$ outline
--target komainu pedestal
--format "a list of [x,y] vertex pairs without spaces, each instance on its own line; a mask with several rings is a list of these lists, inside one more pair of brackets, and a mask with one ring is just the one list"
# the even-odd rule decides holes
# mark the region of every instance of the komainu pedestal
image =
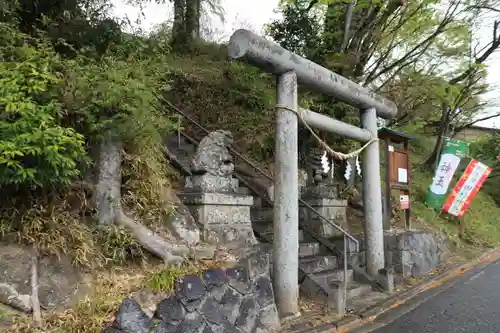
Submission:
[[[330,221],[347,231],[347,216],[346,214],[347,200],[338,199],[337,188],[334,184],[311,184],[305,188],[302,194],[302,199],[313,208]],[[343,236],[343,233],[329,223],[320,218],[319,216],[303,205],[300,205],[299,210],[300,218],[307,223],[314,232],[322,236],[330,238],[330,237]]]
[[186,179],[185,191],[181,196],[184,203],[188,208],[196,221],[200,224],[203,241],[222,245],[253,244],[257,243],[252,228],[250,214],[250,209],[253,204],[253,197],[248,195],[238,193],[238,180],[233,178],[234,166],[231,154],[228,149],[233,140],[230,131],[215,131],[206,136],[200,143],[191,166],[192,175]]
[[[347,230],[347,218],[346,214],[347,200],[339,200],[338,190],[337,186],[333,182],[321,160],[323,153],[321,150],[312,150],[307,156],[307,167],[310,178],[307,186],[302,189],[301,197],[304,202],[311,206],[324,217],[333,223]],[[317,234],[328,238],[343,235],[340,231],[331,224],[323,220],[315,213],[303,205],[299,205],[299,215],[301,220],[308,225],[311,230]]]

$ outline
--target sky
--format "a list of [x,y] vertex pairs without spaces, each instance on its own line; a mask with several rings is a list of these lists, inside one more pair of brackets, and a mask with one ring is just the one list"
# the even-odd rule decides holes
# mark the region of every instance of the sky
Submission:
[[[225,12],[225,18],[223,22],[214,16],[209,18],[211,24],[207,24],[204,26],[212,26],[211,31],[206,32],[211,39],[219,41],[227,41],[232,33],[239,28],[244,28],[259,34],[263,33],[263,28],[265,24],[280,16],[275,11],[280,0],[253,0],[249,1],[237,0],[220,0]],[[143,8],[142,15],[140,10],[136,7],[126,4],[126,0],[113,0],[114,7],[113,12],[116,17],[128,19],[143,30],[148,31],[172,17],[173,12],[170,0],[165,4],[157,4],[153,1]],[[493,55],[487,63],[489,71],[487,80],[490,85],[490,91],[481,97],[490,105],[485,112],[500,113],[500,76],[495,74],[500,67],[500,51]],[[500,128],[500,117],[477,123],[479,126]],[[481,31],[480,38],[488,41],[491,36],[491,26],[485,26],[483,31]]]

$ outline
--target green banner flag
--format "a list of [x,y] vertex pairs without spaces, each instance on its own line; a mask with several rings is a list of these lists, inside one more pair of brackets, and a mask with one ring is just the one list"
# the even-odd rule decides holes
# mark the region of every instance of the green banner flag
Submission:
[[438,165],[435,171],[432,183],[429,188],[426,196],[425,203],[428,206],[437,209],[441,209],[443,205],[450,183],[459,165],[461,158],[468,154],[469,147],[469,143],[464,141],[454,140],[446,138],[441,153]]

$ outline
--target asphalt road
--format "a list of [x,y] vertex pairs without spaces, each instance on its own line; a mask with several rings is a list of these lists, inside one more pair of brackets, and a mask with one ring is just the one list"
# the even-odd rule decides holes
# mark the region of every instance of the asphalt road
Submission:
[[411,304],[407,305],[397,313],[390,313],[378,319],[369,329],[363,330],[363,332],[384,333],[455,333],[463,332],[470,333],[500,333],[500,260],[483,269],[474,271],[448,286],[444,286],[432,294],[424,295]]

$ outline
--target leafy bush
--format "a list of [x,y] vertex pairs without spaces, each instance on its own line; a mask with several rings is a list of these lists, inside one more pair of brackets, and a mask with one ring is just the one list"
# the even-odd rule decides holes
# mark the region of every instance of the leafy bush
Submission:
[[132,59],[125,61],[111,57],[106,57],[97,62],[83,60],[72,62],[72,68],[68,70],[69,81],[74,88],[72,91],[67,91],[74,103],[70,104],[71,111],[75,117],[74,124],[82,133],[86,133],[90,140],[94,142],[119,138],[127,143],[145,145],[161,142],[162,135],[171,128],[171,124],[159,107],[156,91],[158,86],[154,76],[148,68],[149,62]]
[[18,32],[7,24],[0,22],[0,185],[25,185],[37,187],[58,184],[68,184],[79,172],[79,165],[86,160],[84,137],[73,129],[60,125],[64,114],[64,110],[56,98],[58,90],[63,82],[57,70],[60,60],[51,45]]

